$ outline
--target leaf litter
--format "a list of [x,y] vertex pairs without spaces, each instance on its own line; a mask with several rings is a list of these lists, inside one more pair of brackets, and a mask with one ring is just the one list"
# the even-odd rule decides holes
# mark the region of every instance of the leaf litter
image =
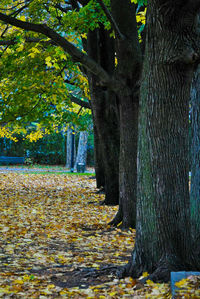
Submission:
[[134,245],[135,229],[123,230],[111,227],[107,224],[114,216],[118,208],[100,205],[104,195],[96,193],[95,182],[86,176],[73,176],[53,174],[31,174],[7,173],[0,175],[0,220],[0,297],[7,298],[117,298],[171,298],[169,284],[158,284],[148,281],[144,286],[132,278],[118,279],[116,273],[117,268],[127,263],[130,257]]

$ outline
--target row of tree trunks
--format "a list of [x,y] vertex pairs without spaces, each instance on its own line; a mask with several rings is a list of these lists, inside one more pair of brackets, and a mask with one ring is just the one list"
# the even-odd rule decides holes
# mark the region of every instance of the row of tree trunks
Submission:
[[[174,1],[152,0],[148,2],[147,27],[147,34],[141,91],[141,96],[138,134],[139,138],[138,147],[136,243],[130,262],[126,269],[126,274],[137,277],[144,271],[152,273],[151,279],[164,281],[169,280],[169,273],[173,270],[200,270],[199,229],[199,171],[194,164],[199,164],[199,143],[198,126],[199,106],[192,107],[192,152],[194,159],[192,166],[191,199],[189,195],[188,172],[189,174],[188,125],[190,89],[195,64],[199,63],[200,59],[199,48],[199,33],[197,26],[199,19],[198,12],[200,8],[200,0],[178,0]],[[111,9],[115,22],[110,18],[115,30],[115,46],[108,33],[101,27],[88,34],[88,51],[89,57],[45,24],[45,26],[22,21],[0,11],[0,17],[2,21],[21,28],[44,34],[51,39],[73,57],[74,61],[82,63],[89,71],[89,79],[93,116],[101,152],[100,160],[104,161],[104,174],[106,193],[106,203],[114,203],[118,201],[120,189],[120,198],[119,213],[123,223],[128,223],[125,215],[129,204],[126,202],[135,197],[136,192],[135,188],[129,187],[132,183],[135,187],[136,175],[132,170],[135,159],[131,160],[129,146],[133,149],[135,158],[135,150],[137,130],[136,126],[138,105],[137,86],[141,66],[134,6],[131,0],[111,0]],[[79,4],[74,0],[75,8],[79,10]],[[127,218],[134,214],[134,207],[131,213],[127,214]],[[83,5],[87,4],[88,0],[79,2]],[[115,54],[117,58],[117,65],[115,68]],[[120,167],[120,187],[118,174]],[[131,141],[126,129],[130,131]],[[119,135],[120,137],[120,156],[119,153]],[[119,81],[119,88],[115,87]],[[97,1],[102,5],[103,1]]]
[[[136,229],[136,241],[131,260],[126,269],[128,275],[138,277],[145,271],[152,273],[151,278],[155,280],[169,281],[170,271],[195,269],[199,268],[199,256],[196,256],[196,263],[194,263],[193,253],[194,249],[191,236],[190,217],[190,204],[188,180],[189,167],[188,158],[188,145],[189,107],[190,89],[193,72],[193,57],[195,53],[187,51],[188,45],[193,45],[195,24],[195,11],[180,5],[180,1],[167,3],[163,6],[161,1],[152,0],[148,6],[147,25],[148,23],[145,57],[141,90],[141,106],[139,120],[138,172],[137,222]],[[191,216],[196,219],[195,215]]]

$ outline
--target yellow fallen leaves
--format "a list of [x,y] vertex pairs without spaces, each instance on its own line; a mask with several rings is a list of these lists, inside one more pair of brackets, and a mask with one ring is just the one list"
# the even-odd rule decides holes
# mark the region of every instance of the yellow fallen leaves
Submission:
[[[11,174],[0,174],[0,259],[0,297],[13,298],[98,298],[102,299],[106,298],[167,298],[169,293],[169,284],[155,284],[149,281],[144,288],[139,289],[137,281],[132,278],[116,279],[112,273],[103,275],[98,279],[91,275],[85,276],[85,280],[77,281],[76,275],[81,278],[81,273],[100,271],[106,266],[113,266],[125,264],[128,260],[134,245],[135,230],[123,231],[118,228],[110,228],[107,224],[115,215],[118,207],[109,207],[98,205],[103,199],[103,195],[95,194],[95,181],[85,176],[49,175],[13,173]],[[147,276],[147,273],[143,273],[143,277]]]
[[180,288],[176,292],[176,298],[192,298],[196,299],[200,298],[200,277],[198,276],[192,276],[192,275],[188,277],[183,279],[180,281],[175,283],[176,287]]

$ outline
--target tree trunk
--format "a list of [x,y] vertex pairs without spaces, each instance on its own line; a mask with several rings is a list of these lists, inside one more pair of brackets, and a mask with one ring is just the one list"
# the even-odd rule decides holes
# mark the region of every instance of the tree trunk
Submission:
[[200,242],[200,216],[199,218],[200,212],[200,65],[196,71],[193,78],[193,82],[191,92],[191,131],[192,135],[191,150],[191,189],[190,193],[191,211],[191,222],[192,234],[194,241],[195,247],[199,252],[200,250],[199,246]]
[[[98,150],[100,149],[103,162],[105,185],[105,199],[104,204],[111,205],[115,205],[119,203],[119,134],[118,113],[116,103],[116,98],[113,92],[104,87],[99,85],[98,78],[92,74],[88,74],[91,94],[91,103],[93,118],[97,135],[96,141],[97,139],[100,146]],[[101,25],[100,28],[93,31],[89,31],[87,42],[87,53],[111,74],[114,70],[114,42],[112,38],[110,38],[109,34]]]
[[119,192],[120,196],[119,203],[119,209],[114,219],[109,223],[113,225],[117,225],[121,222],[121,226],[124,228],[135,227],[136,222],[137,172],[137,149],[138,125],[139,85],[140,73],[141,75],[142,57],[138,38],[136,20],[134,16],[135,14],[135,5],[129,2],[131,1],[111,0],[112,13],[119,27],[120,31],[126,38],[117,40],[116,52],[118,61],[117,75],[125,85],[118,94],[120,113],[120,148],[119,171]]
[[69,128],[67,132],[66,149],[66,168],[71,168],[72,160],[72,141],[74,144],[74,149],[73,160],[73,164],[75,163],[76,159],[76,151],[75,142],[73,142],[72,134],[73,132],[71,128]]
[[80,163],[84,164],[86,167],[87,153],[87,148],[88,132],[86,131],[81,131],[79,136],[79,140],[76,159],[75,166],[74,165],[75,172],[77,169],[77,164]]
[[148,4],[147,35],[141,92],[141,106],[139,122],[138,167],[138,185],[136,239],[135,247],[129,264],[126,269],[126,273],[137,278],[145,271],[153,274],[149,277],[154,280],[169,280],[170,271],[197,269],[198,267],[192,262],[192,254],[190,228],[190,206],[188,182],[189,165],[188,160],[188,123],[190,89],[193,71],[193,64],[194,52],[188,52],[186,47],[192,43],[194,39],[193,35],[195,14],[178,1],[162,5],[162,1],[153,0]]
[[93,81],[93,85],[91,89],[91,103],[93,114],[93,118],[95,119],[95,123],[97,130],[98,138],[100,145],[101,154],[103,159],[103,163],[105,183],[105,199],[104,204],[109,205],[115,205],[119,203],[119,134],[118,123],[116,120],[116,113],[112,106],[112,102],[115,101],[115,96],[111,95],[107,95],[108,91],[103,91],[97,87],[95,87]]
[[93,125],[94,131],[94,152],[95,168],[96,182],[97,188],[105,188],[105,179],[104,168],[104,164],[102,154],[101,146],[97,131],[95,122]]

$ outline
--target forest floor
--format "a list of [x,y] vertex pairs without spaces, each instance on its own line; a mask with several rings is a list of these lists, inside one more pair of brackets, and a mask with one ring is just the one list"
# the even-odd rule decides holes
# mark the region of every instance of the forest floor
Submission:
[[[100,205],[104,195],[96,194],[95,181],[91,176],[75,176],[67,174],[49,173],[44,174],[38,173],[22,173],[13,171],[0,174],[0,298],[101,298],[171,298],[170,284],[158,284],[148,281],[144,286],[137,280],[131,278],[119,279],[116,274],[117,269],[128,262],[134,245],[135,229],[124,230],[110,227],[107,223],[111,220],[117,211],[117,207],[109,207]],[[191,282],[185,281],[179,286],[184,288],[179,298],[200,298],[199,281],[194,280],[191,287]],[[144,277],[148,273],[143,273]]]

